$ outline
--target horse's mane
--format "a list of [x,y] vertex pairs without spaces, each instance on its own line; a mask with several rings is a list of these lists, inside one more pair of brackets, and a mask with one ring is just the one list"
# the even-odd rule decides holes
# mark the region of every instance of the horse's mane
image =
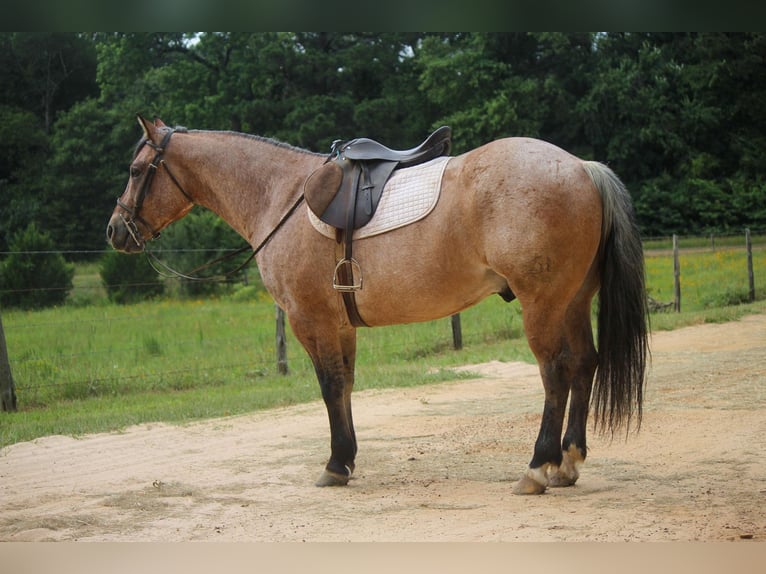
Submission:
[[216,133],[235,136],[253,140],[289,150],[311,155],[324,155],[280,141],[276,139],[258,135],[226,130],[187,130],[184,128],[175,128],[177,132],[183,130],[192,133]]
[[[215,133],[240,137],[253,140],[289,150],[310,155],[326,155],[314,152],[271,138],[263,136],[233,131],[223,130],[190,130],[182,126],[176,126],[172,128],[175,132],[182,133]],[[135,146],[133,154],[134,159],[146,143],[146,139],[142,136]]]

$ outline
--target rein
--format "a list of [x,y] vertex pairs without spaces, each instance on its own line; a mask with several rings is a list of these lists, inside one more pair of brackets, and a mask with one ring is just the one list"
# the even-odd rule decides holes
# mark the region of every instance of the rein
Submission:
[[[181,278],[193,281],[216,281],[230,277],[244,269],[287,221],[304,200],[304,194],[300,196],[272,230],[252,252],[244,262],[234,269],[224,273],[219,276],[201,277],[192,275],[216,264],[232,258],[251,249],[250,245],[246,245],[234,251],[196,268],[186,273],[182,273],[173,269],[163,262],[151,251],[146,249],[147,243],[137,226],[136,221],[141,223],[152,232],[151,240],[160,237],[160,232],[154,230],[139,214],[145,198],[149,191],[154,176],[161,165],[167,173],[177,188],[186,198],[190,203],[195,204],[194,200],[183,188],[162,157],[170,139],[176,130],[171,128],[158,146],[148,139],[143,142],[157,152],[150,163],[133,209],[128,206],[118,198],[116,204],[129,214],[129,218],[125,218],[121,213],[120,217],[132,238],[138,246],[143,246],[148,262],[159,275],[170,278]],[[164,268],[168,273],[161,271],[157,266]]]
[[[157,257],[153,252],[146,250],[145,251],[150,264],[158,274],[170,278],[181,278],[194,281],[215,281],[227,278],[234,275],[246,267],[272,238],[286,222],[304,200],[304,196],[302,193],[291,207],[282,217],[275,227],[271,231],[252,252],[244,262],[234,269],[218,276],[206,277],[200,277],[191,275],[226,260],[230,259],[250,249],[250,245],[243,246],[234,251],[196,268],[185,274],[171,268]],[[158,264],[171,274],[167,274],[157,269],[154,263]]]

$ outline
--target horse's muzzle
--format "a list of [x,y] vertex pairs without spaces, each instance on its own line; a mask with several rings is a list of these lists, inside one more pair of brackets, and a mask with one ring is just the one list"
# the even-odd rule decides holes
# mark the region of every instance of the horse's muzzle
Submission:
[[106,229],[106,238],[108,243],[116,250],[128,253],[136,253],[144,250],[145,243],[139,234],[137,236],[137,230],[132,231],[129,227],[130,223],[123,217],[119,214],[114,214],[111,218]]

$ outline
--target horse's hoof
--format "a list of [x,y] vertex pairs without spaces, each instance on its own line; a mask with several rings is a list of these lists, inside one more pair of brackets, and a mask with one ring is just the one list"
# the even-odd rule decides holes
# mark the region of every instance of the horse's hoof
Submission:
[[574,485],[576,482],[578,477],[576,476],[572,477],[559,470],[551,475],[549,478],[549,487],[568,487]]
[[574,463],[565,455],[564,460],[561,466],[549,475],[549,486],[554,487],[566,487],[573,486],[579,478],[579,471]]
[[542,494],[545,492],[548,482],[544,469],[542,467],[535,469],[528,469],[518,482],[513,486],[513,493],[519,495],[538,494]]
[[338,473],[325,469],[320,477],[316,482],[315,485],[319,487],[334,486],[346,486],[351,476],[351,469],[347,466],[345,469],[347,474]]
[[574,485],[579,477],[579,467],[584,460],[578,449],[573,444],[568,450],[564,452],[562,462],[556,471],[551,473],[549,477],[549,486],[554,487],[566,487]]

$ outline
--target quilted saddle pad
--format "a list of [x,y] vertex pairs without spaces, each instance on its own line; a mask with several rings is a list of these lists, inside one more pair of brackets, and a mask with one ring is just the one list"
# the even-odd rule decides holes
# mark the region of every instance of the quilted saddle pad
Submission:
[[[427,216],[438,202],[444,170],[450,158],[445,155],[413,167],[396,170],[386,184],[378,207],[368,224],[354,231],[353,236],[354,240],[378,235],[413,223]],[[335,238],[335,228],[322,222],[311,210],[307,209],[308,217],[317,231],[330,238]]]

